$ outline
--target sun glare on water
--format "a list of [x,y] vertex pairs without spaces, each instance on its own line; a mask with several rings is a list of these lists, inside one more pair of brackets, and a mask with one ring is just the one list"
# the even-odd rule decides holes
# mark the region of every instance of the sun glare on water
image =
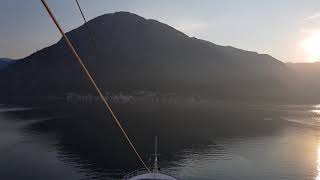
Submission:
[[316,180],[320,180],[320,146],[318,146],[318,147],[317,151],[318,149],[317,156],[318,156],[317,161],[317,175],[315,179]]
[[307,37],[302,41],[301,45],[303,48],[308,54],[309,58],[308,60],[313,62],[318,61],[320,60],[320,31],[315,31],[317,32],[313,32]]

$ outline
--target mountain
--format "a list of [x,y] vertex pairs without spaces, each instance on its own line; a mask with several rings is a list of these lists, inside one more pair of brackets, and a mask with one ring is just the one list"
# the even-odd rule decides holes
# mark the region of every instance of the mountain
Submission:
[[312,63],[287,63],[287,67],[291,69],[296,74],[296,78],[295,80],[298,88],[297,89],[305,100],[312,101],[316,103],[318,103],[320,99],[320,93],[319,95],[320,87],[319,79],[320,75],[320,62],[316,62]]
[[9,65],[15,62],[16,61],[8,58],[0,58],[0,70],[1,70],[5,68]]
[[297,73],[303,78],[310,79],[314,78],[318,78],[320,74],[320,62],[315,62],[313,63],[287,63],[287,66],[293,70]]
[[[88,24],[92,30],[99,48],[103,57],[101,61],[97,60],[86,28],[81,26],[67,33],[72,42],[99,85],[103,90],[116,91],[147,90],[165,92],[173,92],[183,95],[187,94],[202,96],[217,99],[248,100],[281,100],[286,98],[290,91],[290,84],[288,80],[293,72],[284,63],[268,55],[243,50],[228,46],[220,46],[213,43],[188,36],[169,26],[155,20],[147,19],[128,12],[117,12],[115,13],[102,15],[88,22]],[[0,73],[0,83],[4,85],[0,93],[6,97],[18,99],[27,97],[31,99],[50,96],[61,96],[68,92],[87,93],[92,92],[86,80],[71,54],[64,41],[60,40],[55,44],[18,61]]]

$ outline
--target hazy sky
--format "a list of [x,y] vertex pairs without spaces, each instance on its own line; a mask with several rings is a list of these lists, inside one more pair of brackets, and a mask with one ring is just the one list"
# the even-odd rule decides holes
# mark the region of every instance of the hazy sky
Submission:
[[[302,62],[315,60],[314,54],[320,55],[320,0],[79,0],[84,12],[88,19],[107,13],[111,13],[117,11],[129,11],[137,14],[149,19],[155,19],[174,27],[182,31],[188,35],[204,39],[220,45],[230,45],[239,48],[269,54],[283,61]],[[0,0],[0,57],[21,58],[52,44],[59,40],[60,36],[41,4],[39,0]],[[82,19],[78,11],[74,0],[47,0],[64,29],[68,31],[77,27],[82,24]],[[304,47],[308,46],[307,51]]]

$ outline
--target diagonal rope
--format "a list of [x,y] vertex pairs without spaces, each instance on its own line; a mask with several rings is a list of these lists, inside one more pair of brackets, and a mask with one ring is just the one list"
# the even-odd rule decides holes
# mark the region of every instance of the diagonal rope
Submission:
[[107,109],[110,113],[117,125],[120,129],[123,134],[135,153],[145,168],[149,171],[151,171],[149,169],[138,152],[128,136],[126,132],[114,113],[111,107],[108,103],[106,99],[97,85],[92,77],[90,73],[86,67],[72,44],[69,39],[64,32],[48,6],[45,0],[41,0],[42,3],[44,7],[53,21],[56,26],[63,37],[63,38],[75,57],[77,61],[82,69],[85,75],[88,79],[89,81],[95,89],[99,96],[103,102]]
[[89,24],[88,24],[81,7],[78,1],[79,0],[75,0],[78,8],[81,14],[82,18],[84,21],[84,25],[88,32],[90,36],[91,41],[94,49],[95,53],[97,56],[98,61],[102,62],[103,57],[102,54],[101,50],[98,47],[94,36]]

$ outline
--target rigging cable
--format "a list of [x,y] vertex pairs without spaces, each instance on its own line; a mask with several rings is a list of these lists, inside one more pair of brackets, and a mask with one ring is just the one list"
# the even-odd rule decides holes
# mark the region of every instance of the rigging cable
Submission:
[[92,40],[93,47],[97,56],[98,61],[102,62],[102,56],[103,58],[101,50],[98,48],[95,38],[89,24],[88,24],[83,12],[79,3],[78,0],[75,0],[78,8],[81,14],[82,18],[84,21],[84,25],[88,32],[90,36],[91,42]]
[[64,32],[53,14],[51,10],[48,6],[45,0],[41,0],[42,3],[44,7],[53,21],[56,26],[63,37],[68,47],[69,47],[76,59],[83,71],[85,75],[94,88],[106,107],[108,112],[110,113],[117,125],[120,129],[123,134],[133,150],[143,165],[148,171],[150,171],[149,169],[138,152],[121,124],[106,99],[97,85],[95,81],[88,70],[80,57],[72,44],[69,39]]

